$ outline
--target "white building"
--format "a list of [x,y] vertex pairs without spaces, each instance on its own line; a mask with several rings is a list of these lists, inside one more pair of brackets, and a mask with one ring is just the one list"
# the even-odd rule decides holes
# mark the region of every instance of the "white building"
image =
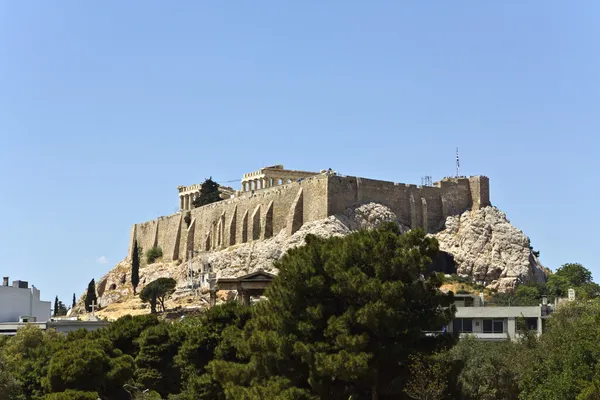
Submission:
[[537,306],[508,306],[508,307],[488,305],[478,296],[470,294],[468,295],[455,295],[456,314],[454,319],[448,328],[449,332],[460,333],[461,338],[467,335],[475,336],[478,340],[517,340],[518,334],[517,320],[522,318],[528,329],[536,331],[539,336],[543,331],[543,320],[547,318],[552,309],[544,303]]
[[9,277],[3,277],[3,286],[0,286],[0,323],[7,322],[45,322],[49,320],[51,315],[51,301],[40,301],[40,291],[33,286],[29,289],[27,281],[13,281],[12,287],[8,285]]

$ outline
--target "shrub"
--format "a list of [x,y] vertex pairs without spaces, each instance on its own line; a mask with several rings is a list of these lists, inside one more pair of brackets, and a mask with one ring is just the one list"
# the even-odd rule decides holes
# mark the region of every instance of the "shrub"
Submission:
[[154,263],[157,259],[163,256],[163,253],[161,248],[155,246],[153,247],[147,251],[146,256],[148,265],[149,264]]
[[191,215],[189,211],[185,213],[184,219],[184,223],[185,221],[187,227],[188,229],[191,223]]

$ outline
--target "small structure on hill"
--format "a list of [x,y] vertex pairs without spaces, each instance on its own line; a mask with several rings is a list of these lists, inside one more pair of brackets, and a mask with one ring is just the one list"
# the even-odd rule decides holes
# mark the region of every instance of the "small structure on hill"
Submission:
[[219,278],[211,285],[210,292],[210,303],[211,307],[215,305],[216,301],[216,292],[220,290],[237,291],[239,301],[244,305],[250,305],[251,297],[257,297],[262,296],[264,292],[275,277],[275,275],[262,270],[258,270],[252,273],[235,278]]

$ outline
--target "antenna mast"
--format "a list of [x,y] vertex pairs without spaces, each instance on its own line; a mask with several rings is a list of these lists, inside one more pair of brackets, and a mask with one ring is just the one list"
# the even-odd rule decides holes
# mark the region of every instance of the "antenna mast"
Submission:
[[460,168],[459,159],[459,150],[457,146],[456,151],[456,176],[458,179],[459,175],[459,166]]

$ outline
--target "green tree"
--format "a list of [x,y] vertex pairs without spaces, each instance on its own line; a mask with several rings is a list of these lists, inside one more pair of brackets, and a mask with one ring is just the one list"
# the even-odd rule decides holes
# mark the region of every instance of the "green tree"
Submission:
[[137,341],[139,345],[139,353],[135,360],[136,367],[135,378],[137,383],[141,385],[146,389],[155,390],[164,397],[171,393],[179,393],[181,374],[179,369],[173,360],[178,350],[180,342],[178,336],[174,335],[172,327],[166,323],[161,323],[145,330]]
[[571,400],[596,399],[600,398],[600,346],[600,304],[596,301],[576,301],[563,306],[558,311],[554,312],[548,322],[550,327],[540,338],[537,344],[528,351],[530,355],[526,361],[522,363],[520,384],[522,388],[520,398],[525,400],[550,399]]
[[105,338],[111,341],[113,347],[135,358],[139,352],[139,348],[137,340],[143,332],[150,327],[157,325],[160,322],[155,314],[134,316],[127,315],[120,318],[110,324],[107,328],[97,331],[97,335]]
[[26,326],[19,329],[15,335],[6,344],[2,350],[5,368],[20,383],[25,399],[35,399],[39,398],[44,394],[43,385],[43,381],[45,378],[50,360],[55,352],[61,345],[64,339],[55,332],[51,331],[44,332],[36,326],[27,324]]
[[206,368],[210,361],[215,359],[229,361],[237,361],[237,355],[235,347],[235,343],[240,337],[243,328],[250,317],[250,307],[243,306],[236,302],[230,302],[210,308],[199,317],[186,318],[178,325],[178,334],[183,340],[174,362],[181,372],[184,389],[180,395],[171,397],[175,400],[216,399],[225,399],[223,387],[214,378],[210,369]]
[[592,273],[587,269],[578,263],[568,263],[562,265],[553,275],[566,278],[571,285],[579,287],[592,282]]
[[0,399],[11,400],[15,400],[19,399],[22,393],[20,384],[14,376],[10,373],[5,364],[4,358],[1,352],[0,354]]
[[200,194],[192,203],[195,208],[205,205],[220,201],[222,200],[221,197],[219,186],[216,182],[212,180],[212,177],[206,179],[202,184]]
[[140,250],[138,246],[137,240],[134,241],[132,252],[131,276],[131,281],[133,288],[133,292],[136,296],[136,290],[139,283],[139,277],[140,257],[139,259]]
[[97,300],[96,289],[95,280],[93,279],[89,282],[87,292],[84,300],[85,310],[86,312],[90,312],[92,303],[96,304],[97,306]]
[[158,278],[144,287],[140,294],[140,299],[144,302],[149,302],[151,306],[151,312],[156,314],[156,304],[159,303],[163,312],[165,309],[165,303],[166,298],[175,291],[176,281],[172,278]]
[[305,246],[290,250],[276,265],[280,272],[265,293],[269,300],[253,306],[253,317],[246,326],[243,337],[236,344],[241,358],[248,357],[246,363],[215,360],[210,365],[216,378],[223,386],[229,398],[241,398],[277,380],[276,387],[286,390],[298,390],[326,399],[371,398],[376,399],[399,398],[407,379],[406,366],[412,353],[428,354],[438,350],[451,340],[448,335],[424,335],[428,331],[438,331],[453,318],[455,309],[452,305],[453,296],[439,291],[441,283],[436,273],[424,278],[423,274],[438,252],[438,242],[420,230],[413,230],[401,236],[397,225],[388,224],[376,230],[356,232],[343,238],[322,238],[308,234]]
[[75,293],[73,293],[72,304],[72,308],[75,308],[76,304],[76,297]]
[[55,297],[53,313],[53,314],[55,318],[58,314],[59,310],[59,301],[58,296]]
[[122,386],[133,377],[134,367],[134,361],[131,356],[125,355],[119,350],[114,349],[108,339],[95,339],[84,334],[80,337],[74,335],[64,344],[63,348],[55,352],[50,360],[45,385],[46,392],[63,392],[68,389],[86,392],[96,392],[108,398],[115,399],[129,398]]
[[45,396],[43,400],[97,400],[99,397],[96,392],[88,392],[69,389],[63,392],[51,393]]
[[519,392],[518,386],[519,380],[517,371],[514,367],[519,346],[509,342],[490,342],[480,341],[470,336],[459,341],[457,345],[446,353],[445,358],[454,363],[459,368],[453,373],[459,392],[455,397],[466,400],[490,400],[513,399],[518,398]]
[[440,358],[436,358],[432,357],[428,360],[416,355],[409,356],[410,362],[410,378],[404,390],[412,399],[421,400],[441,400],[445,398],[448,385],[446,375],[446,367]]

